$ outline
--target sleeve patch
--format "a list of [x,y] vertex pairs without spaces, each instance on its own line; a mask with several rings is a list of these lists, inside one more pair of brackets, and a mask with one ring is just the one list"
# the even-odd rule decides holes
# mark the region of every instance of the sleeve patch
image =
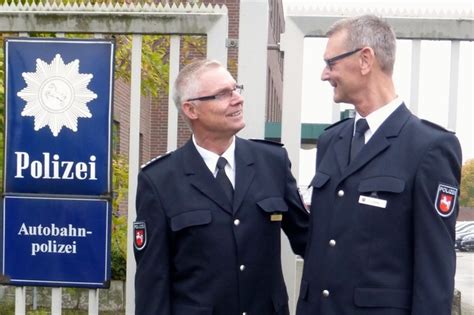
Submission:
[[458,193],[458,188],[448,185],[443,184],[439,184],[436,194],[435,202],[434,206],[438,214],[443,217],[449,217],[454,211],[457,199]]
[[147,234],[146,225],[145,221],[135,221],[133,224],[134,242],[134,246],[137,251],[140,251],[144,249],[147,243]]

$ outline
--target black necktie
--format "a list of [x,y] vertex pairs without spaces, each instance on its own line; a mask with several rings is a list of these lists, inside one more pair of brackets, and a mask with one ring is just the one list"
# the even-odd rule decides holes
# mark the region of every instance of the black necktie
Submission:
[[364,135],[367,130],[369,127],[367,122],[366,119],[360,118],[356,123],[355,133],[354,134],[352,139],[350,157],[350,158],[351,163],[360,151],[365,143],[365,137]]
[[233,200],[233,196],[234,190],[232,185],[230,181],[225,172],[225,167],[228,162],[227,161],[224,157],[219,157],[217,164],[217,167],[218,171],[216,177],[217,182],[220,184],[229,200],[232,202]]

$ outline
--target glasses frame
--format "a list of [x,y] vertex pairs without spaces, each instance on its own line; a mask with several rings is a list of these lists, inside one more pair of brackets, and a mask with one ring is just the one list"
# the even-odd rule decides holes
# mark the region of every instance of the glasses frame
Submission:
[[225,97],[231,98],[234,92],[241,94],[244,88],[243,84],[237,84],[233,89],[229,90],[225,90],[218,93],[214,95],[205,96],[188,99],[187,101],[200,101],[213,100],[217,100],[227,98]]
[[334,66],[335,62],[348,57],[362,50],[364,48],[357,48],[357,49],[347,52],[343,53],[328,59],[324,59],[325,62],[327,67],[331,70],[332,70],[332,66]]

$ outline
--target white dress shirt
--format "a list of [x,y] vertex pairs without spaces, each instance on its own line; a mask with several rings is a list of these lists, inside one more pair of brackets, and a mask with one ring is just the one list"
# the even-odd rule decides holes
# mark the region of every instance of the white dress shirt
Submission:
[[362,118],[366,118],[369,128],[364,134],[365,138],[365,143],[367,143],[373,135],[386,119],[403,103],[401,99],[398,95],[394,100],[376,110],[365,117],[362,117],[357,111],[355,116],[353,132],[355,132],[355,125],[357,121]]
[[[229,147],[222,155],[228,162],[225,168],[225,172],[235,190],[235,135],[232,139],[232,143]],[[220,156],[215,153],[208,150],[204,148],[199,146],[196,142],[194,135],[193,134],[192,139],[194,144],[197,150],[203,159],[205,163],[215,178],[217,174],[217,161]]]

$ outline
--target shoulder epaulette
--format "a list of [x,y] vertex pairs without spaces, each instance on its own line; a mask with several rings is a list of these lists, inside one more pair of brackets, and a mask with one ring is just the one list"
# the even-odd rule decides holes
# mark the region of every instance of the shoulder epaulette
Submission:
[[328,130],[336,126],[345,121],[349,119],[353,119],[351,118],[347,118],[340,120],[330,125],[323,130]]
[[282,147],[283,145],[282,143],[274,141],[262,139],[249,139],[250,141],[254,141],[256,142],[268,144],[280,146]]
[[158,156],[154,158],[142,165],[141,166],[142,170],[143,169],[148,166],[169,156],[173,153],[172,152],[168,152],[163,155]]
[[426,125],[427,125],[434,128],[442,131],[449,132],[454,134],[455,132],[447,129],[442,126],[432,122],[424,119],[420,119],[420,121]]

